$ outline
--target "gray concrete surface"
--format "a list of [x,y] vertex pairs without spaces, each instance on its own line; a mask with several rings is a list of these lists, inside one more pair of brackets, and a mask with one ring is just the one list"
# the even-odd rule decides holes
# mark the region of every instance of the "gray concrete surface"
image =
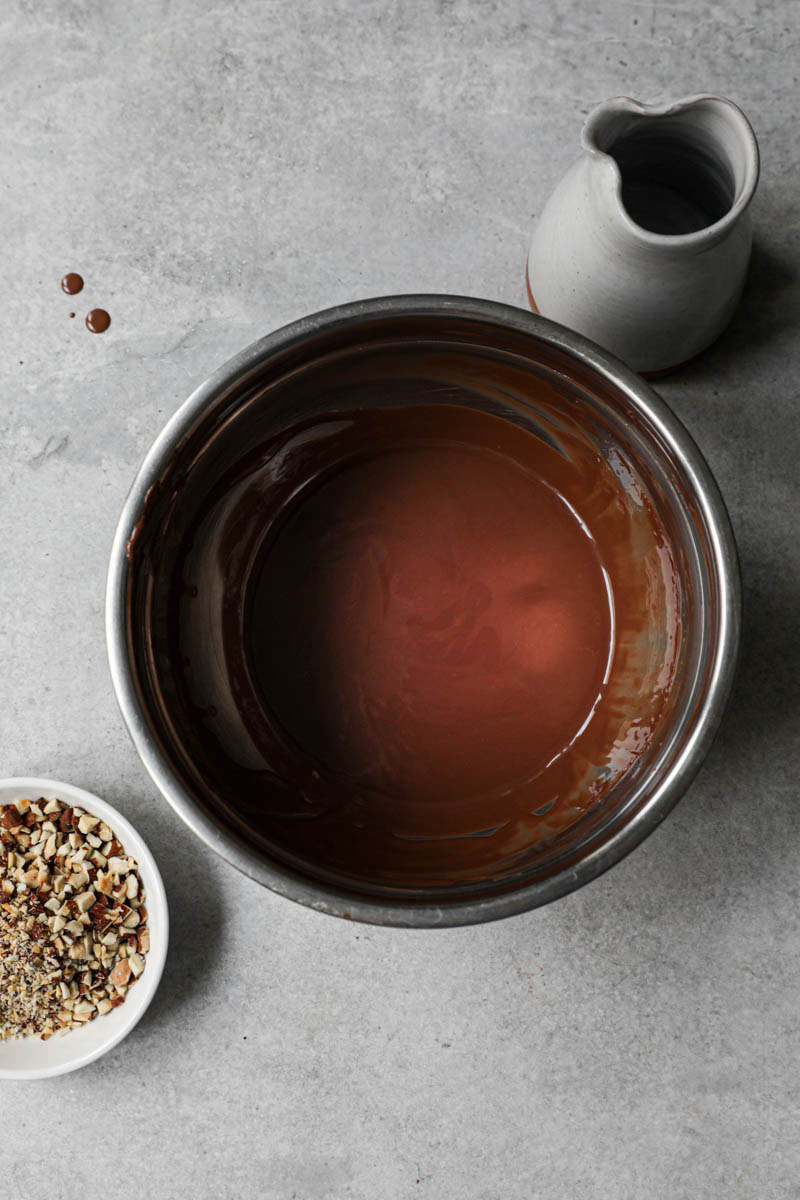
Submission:
[[[66,778],[104,795],[136,821],[162,862],[174,916],[174,942],[164,981],[150,1014],[117,1051],[77,1075],[39,1084],[0,1084],[0,1195],[5,1200],[50,1200],[259,1196],[271,1200],[446,1200],[782,1198],[800,1196],[800,968],[798,678],[799,231],[797,122],[800,7],[791,0],[638,4],[619,0],[406,2],[297,0],[184,3],[7,0],[0,10],[2,329],[0,432],[0,774],[37,773]],[[732,96],[749,112],[761,142],[764,172],[754,211],[758,242],[750,286],[733,328],[701,361],[660,387],[706,451],[731,509],[743,559],[747,607],[744,656],[732,710],[707,764],[686,799],[653,838],[603,879],[549,908],[495,926],[440,933],[383,931],[334,922],[270,896],[208,853],[161,802],[126,738],[105,661],[102,603],[106,558],[117,515],[136,466],[164,420],[211,369],[258,335],[305,312],[355,297],[408,290],[474,293],[521,304],[526,235],[542,200],[575,154],[582,117],[597,100],[622,92],[653,101],[708,89]],[[106,336],[90,336],[81,317],[99,303],[114,321]],[[58,290],[64,271],[80,270],[88,286],[73,303]]]

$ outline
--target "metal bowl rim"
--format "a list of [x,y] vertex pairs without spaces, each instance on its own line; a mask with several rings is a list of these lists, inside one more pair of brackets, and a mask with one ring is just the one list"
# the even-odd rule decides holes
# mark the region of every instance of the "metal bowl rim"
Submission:
[[[157,436],[138,471],[125,502],[113,540],[107,580],[105,611],[108,658],[113,684],[122,715],[141,760],[165,799],[196,835],[244,874],[279,894],[320,912],[372,924],[420,928],[451,927],[492,921],[533,909],[568,894],[599,876],[637,847],[672,810],[700,767],[724,713],[736,669],[741,622],[741,587],[737,552],[729,517],[712,472],[692,437],[665,402],[633,370],[588,339],[535,313],[490,300],[435,294],[409,294],[362,300],[319,311],[267,334],[224,363],[185,400]],[[143,508],[147,490],[165,469],[180,438],[217,394],[276,353],[299,346],[311,335],[375,319],[452,315],[525,333],[591,367],[625,396],[658,431],[685,472],[707,525],[719,591],[718,629],[705,698],[690,733],[667,774],[629,821],[578,863],[514,891],[500,895],[439,905],[373,900],[315,883],[259,856],[245,841],[212,820],[179,782],[150,729],[139,702],[128,661],[126,629],[127,542]]]

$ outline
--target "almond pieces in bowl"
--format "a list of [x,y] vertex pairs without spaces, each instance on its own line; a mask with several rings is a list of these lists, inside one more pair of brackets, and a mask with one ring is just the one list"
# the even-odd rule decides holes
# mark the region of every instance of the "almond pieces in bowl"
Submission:
[[36,1035],[43,1039],[74,1029],[123,1004],[127,992],[143,972],[149,941],[144,891],[135,859],[127,855],[108,824],[88,812],[55,799],[21,799],[0,807],[0,1040]]

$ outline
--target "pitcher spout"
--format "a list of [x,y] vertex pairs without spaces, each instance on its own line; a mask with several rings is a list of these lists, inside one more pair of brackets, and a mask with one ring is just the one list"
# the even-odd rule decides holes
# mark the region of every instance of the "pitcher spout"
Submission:
[[666,105],[647,105],[627,97],[612,98],[597,107],[588,117],[581,140],[606,201],[616,205],[620,220],[630,222],[631,230],[648,240],[659,237],[717,240],[746,210],[756,189],[759,172],[759,154],[755,135],[744,113],[731,100],[700,93]]

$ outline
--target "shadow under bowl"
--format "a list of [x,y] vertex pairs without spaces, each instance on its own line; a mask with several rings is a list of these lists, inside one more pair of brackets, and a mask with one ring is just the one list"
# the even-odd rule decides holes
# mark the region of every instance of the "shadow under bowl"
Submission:
[[[164,796],[194,831],[227,860],[272,890],[323,912],[381,924],[432,927],[492,920],[544,904],[596,877],[641,841],[671,809],[698,769],[721,718],[735,669],[740,623],[739,575],[730,523],[709,469],[685,429],[641,378],[590,342],[538,316],[484,300],[420,295],[366,301],[323,312],[269,335],[226,364],[185,402],[148,453],[123,510],[110,561],[106,616],[110,663],[117,696],[139,754]],[[559,538],[525,517],[526,496],[541,486],[570,509],[550,509]],[[577,555],[598,552],[565,581],[556,554],[573,539]],[[556,739],[560,704],[574,728],[566,747]],[[607,657],[574,650],[594,636],[609,643]],[[561,638],[573,640],[572,657],[558,659]],[[555,554],[552,578],[542,575],[547,554]]]

